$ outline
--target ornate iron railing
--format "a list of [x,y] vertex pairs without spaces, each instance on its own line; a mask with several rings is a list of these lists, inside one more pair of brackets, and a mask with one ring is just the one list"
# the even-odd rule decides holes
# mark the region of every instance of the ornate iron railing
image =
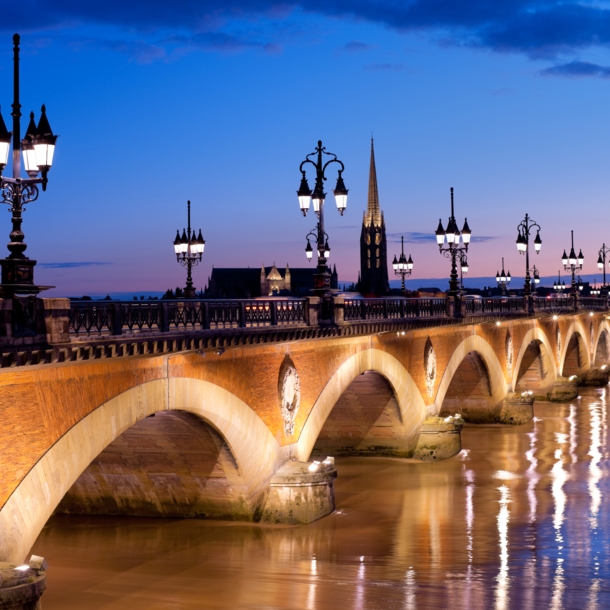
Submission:
[[501,313],[522,312],[526,311],[525,303],[525,299],[521,297],[489,297],[485,298],[465,299],[465,309],[467,314],[486,314]]
[[[69,328],[72,336],[136,335],[140,334],[247,328],[282,327],[300,327],[315,324],[321,314],[339,321],[341,308],[344,322],[437,318],[451,317],[450,298],[397,298],[377,299],[340,297],[323,303],[317,314],[313,313],[308,299],[193,300],[109,301],[71,301]],[[488,298],[467,298],[461,301],[461,311],[454,311],[453,315],[471,317],[500,314],[524,314],[528,312],[527,299],[520,297],[492,297]],[[562,312],[574,310],[574,301],[570,295],[533,298],[534,311]],[[578,308],[584,310],[603,310],[608,308],[607,299],[602,297],[583,297],[578,300]]]
[[197,330],[263,327],[268,326],[300,326],[306,324],[306,299],[206,301],[202,300],[168,301],[72,301],[69,326],[71,335],[120,335],[126,333],[136,334],[146,332],[163,332]]
[[438,317],[447,315],[447,300],[443,298],[420,298],[408,299],[403,298],[399,299],[345,299],[344,310],[344,321],[413,318]]

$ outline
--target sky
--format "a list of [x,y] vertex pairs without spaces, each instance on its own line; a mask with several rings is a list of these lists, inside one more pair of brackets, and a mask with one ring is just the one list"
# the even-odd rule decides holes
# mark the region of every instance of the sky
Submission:
[[[0,107],[8,126],[12,99],[12,34],[22,34],[21,99],[24,114],[45,104],[52,129],[60,135],[47,191],[25,209],[23,226],[28,256],[37,260],[36,283],[57,286],[46,296],[154,291],[185,285],[185,271],[175,260],[172,244],[176,231],[186,226],[186,200],[192,200],[192,224],[207,240],[202,263],[193,271],[196,287],[203,288],[213,267],[307,266],[305,235],[316,225],[311,213],[304,219],[298,208],[299,165],[319,140],[345,164],[344,178],[349,194],[345,216],[338,215],[332,196],[336,173],[329,173],[326,219],[332,258],[342,281],[356,280],[359,267],[359,236],[367,195],[370,137],[374,135],[380,203],[387,224],[389,264],[403,236],[415,263],[413,278],[447,278],[450,263],[439,254],[433,236],[440,217],[445,225],[450,211],[449,189],[454,186],[457,224],[467,217],[474,236],[469,255],[470,277],[495,276],[502,258],[514,277],[523,276],[526,261],[516,250],[517,226],[527,212],[541,226],[542,252],[532,258],[543,277],[556,275],[574,229],[576,246],[585,256],[583,275],[601,277],[595,262],[603,242],[610,244],[608,203],[610,188],[610,1],[488,0],[310,0],[306,3],[265,0],[87,0],[22,0],[4,8],[0,34]],[[9,213],[1,223],[8,241]]]

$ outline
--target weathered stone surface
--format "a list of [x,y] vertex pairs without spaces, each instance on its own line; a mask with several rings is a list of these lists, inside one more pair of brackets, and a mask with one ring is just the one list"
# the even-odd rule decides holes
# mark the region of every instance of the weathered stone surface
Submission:
[[497,421],[499,423],[513,425],[519,425],[529,422],[533,417],[533,411],[534,397],[533,392],[525,392],[521,394],[511,394],[501,403]]
[[160,412],[137,423],[114,441],[95,458],[66,494],[56,509],[58,513],[185,518],[200,518],[253,521],[257,505],[249,500],[247,489],[235,460],[225,440],[210,426],[193,414],[176,412]]
[[402,421],[400,410],[393,389],[387,380],[380,374],[372,371],[368,371],[355,378],[336,403],[328,417],[319,435],[311,455],[312,458],[323,458],[329,455],[356,455],[410,457],[414,448],[414,439],[408,432]]
[[610,376],[610,368],[604,366],[600,368],[593,368],[586,372],[579,377],[579,386],[584,387],[603,387],[608,384]]
[[419,460],[428,461],[442,460],[452,457],[461,451],[461,432],[464,422],[460,417],[448,417],[444,418],[436,417],[428,417],[422,426],[417,446],[412,457]]
[[575,376],[571,378],[565,379],[566,378],[561,378],[556,381],[552,387],[551,391],[547,395],[546,400],[559,403],[570,402],[578,397],[578,388],[579,378]]
[[21,569],[16,569],[16,565],[4,562],[0,562],[0,610],[41,610],[42,607],[40,599],[46,587],[46,575],[44,571],[39,571],[31,568]]
[[269,491],[262,515],[262,522],[281,524],[307,524],[323,517],[335,511],[335,502],[333,482],[338,474],[332,463],[319,463],[317,471],[311,472],[309,463],[290,461],[280,468],[271,481]]

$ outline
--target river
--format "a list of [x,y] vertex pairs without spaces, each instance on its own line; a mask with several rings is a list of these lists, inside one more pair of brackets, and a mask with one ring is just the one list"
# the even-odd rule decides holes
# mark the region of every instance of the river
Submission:
[[208,609],[373,610],[458,609],[471,610],[536,608],[592,610],[610,608],[610,580],[609,389],[583,389],[581,398],[570,405],[536,403],[534,421],[518,427],[492,425],[466,426],[462,433],[463,452],[450,460],[433,464],[385,458],[337,458],[336,513],[308,526],[294,527],[203,521],[56,515],[50,519],[32,549],[49,560],[48,588],[42,599],[44,610],[183,610]]

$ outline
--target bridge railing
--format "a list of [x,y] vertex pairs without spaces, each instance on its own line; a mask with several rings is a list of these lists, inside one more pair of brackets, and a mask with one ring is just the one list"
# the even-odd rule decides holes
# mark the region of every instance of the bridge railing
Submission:
[[438,317],[447,316],[447,298],[401,298],[397,299],[344,299],[344,321],[370,320]]
[[524,297],[489,297],[485,298],[465,299],[465,311],[467,315],[482,314],[505,313],[513,313],[526,311],[526,303]]
[[236,300],[218,301],[214,300],[170,301],[72,301],[70,307],[69,331],[71,335],[120,335],[124,333],[161,332],[192,330],[243,328],[274,326],[299,326],[307,323],[307,299],[271,299],[267,300]]
[[[325,298],[323,304],[318,297],[289,299],[178,300],[124,301],[71,301],[70,306],[69,331],[71,336],[79,337],[176,332],[198,330],[218,330],[246,328],[317,326],[321,315],[331,316],[336,323],[348,322],[426,318],[474,317],[483,315],[510,314],[521,315],[529,312],[527,299],[520,297],[463,298],[454,306],[453,300],[448,298],[331,298],[330,310]],[[534,311],[563,312],[574,310],[574,299],[568,295],[548,297],[533,297]],[[578,300],[578,310],[605,310],[609,306],[604,297],[583,297]]]

